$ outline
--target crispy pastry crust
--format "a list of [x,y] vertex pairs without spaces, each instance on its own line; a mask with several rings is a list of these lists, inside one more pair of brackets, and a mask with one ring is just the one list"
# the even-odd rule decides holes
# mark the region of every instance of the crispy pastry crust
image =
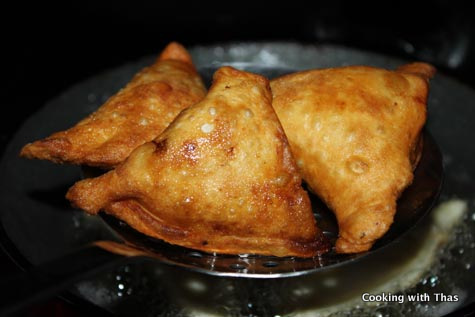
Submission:
[[21,151],[20,155],[27,158],[33,158],[49,160],[58,163],[80,164],[106,168],[111,168],[124,160],[136,147],[152,140],[163,131],[182,110],[200,101],[204,96],[206,91],[201,79],[195,69],[190,56],[184,47],[174,42],[167,46],[155,63],[139,72],[127,85],[97,110],[75,126],[65,131],[58,132],[44,139],[26,145]]
[[301,188],[301,181],[284,132],[271,105],[272,98],[268,82],[264,77],[224,67],[215,73],[213,86],[204,100],[182,112],[170,126],[156,139],[137,148],[126,161],[115,169],[97,178],[80,181],[69,190],[67,197],[73,204],[93,214],[103,210],[123,220],[139,231],[174,244],[205,251],[231,254],[252,253],[269,255],[311,257],[326,251],[329,247],[321,232],[317,229],[307,193]]
[[335,213],[339,224],[339,237],[336,244],[336,252],[349,253],[365,251],[390,228],[396,209],[396,200],[413,179],[413,169],[419,160],[421,149],[421,130],[426,120],[426,106],[428,91],[428,79],[434,75],[436,69],[422,62],[405,65],[394,71],[362,66],[356,66],[306,71],[277,78],[270,83],[274,97],[273,105],[289,140],[294,157],[304,179]]

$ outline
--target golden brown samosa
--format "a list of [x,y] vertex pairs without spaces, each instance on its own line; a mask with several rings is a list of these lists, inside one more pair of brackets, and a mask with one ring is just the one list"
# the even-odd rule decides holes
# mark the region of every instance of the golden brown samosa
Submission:
[[273,105],[287,135],[294,156],[302,176],[314,192],[319,195],[336,215],[339,226],[339,237],[336,243],[336,251],[342,253],[354,253],[368,250],[391,226],[396,209],[396,200],[413,179],[413,169],[417,163],[421,148],[421,130],[426,120],[426,106],[428,91],[428,80],[436,72],[432,66],[422,63],[413,63],[392,71],[371,67],[357,66],[305,71],[284,76],[272,81]]
[[156,139],[137,148],[126,161],[115,169],[97,178],[80,181],[69,190],[67,197],[74,205],[92,214],[102,210],[123,220],[140,232],[182,246],[212,252],[232,254],[253,253],[266,255],[311,257],[327,250],[326,241],[316,226],[308,196],[301,186],[301,181],[282,128],[271,105],[272,98],[268,82],[264,77],[224,66],[215,73],[214,82],[206,98],[201,102],[183,111],[169,127]]
[[162,132],[182,110],[200,101],[205,96],[206,90],[201,79],[194,66],[190,56],[184,47],[172,41],[164,50],[154,64],[137,73],[129,83],[96,111],[70,129],[56,133],[44,139],[26,145],[21,152],[21,157],[34,158],[50,160],[59,163],[67,163],[80,164],[106,168],[111,168],[124,160],[137,147],[152,140]]

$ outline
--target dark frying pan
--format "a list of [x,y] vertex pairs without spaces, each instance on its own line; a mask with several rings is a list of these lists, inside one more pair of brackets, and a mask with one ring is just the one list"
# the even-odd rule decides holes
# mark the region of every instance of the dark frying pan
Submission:
[[[68,186],[78,179],[80,172],[78,168],[63,166],[58,167],[46,162],[27,162],[16,157],[20,147],[27,142],[60,129],[66,128],[94,109],[128,80],[134,72],[152,60],[147,59],[138,63],[131,64],[91,79],[71,89],[52,102],[28,120],[15,136],[5,153],[2,165],[1,219],[4,227],[4,243],[15,247],[25,259],[35,265],[65,254],[78,247],[98,239],[114,239],[113,235],[98,219],[86,216],[70,209],[62,198]],[[271,44],[240,44],[210,47],[197,47],[192,52],[203,76],[208,80],[213,71],[222,64],[231,64],[237,67],[264,74],[271,78],[277,75],[299,69],[334,66],[346,64],[364,64],[392,68],[404,62],[382,56],[336,47],[304,47],[294,44],[269,43]],[[322,266],[339,263],[353,263],[355,258],[364,256],[334,256],[328,260],[316,259],[311,266],[298,259],[286,259],[281,266],[275,259],[261,258],[222,257],[227,260],[219,270],[209,270],[210,267],[215,268],[221,257],[191,252],[180,248],[176,251],[175,247],[167,246],[176,253],[169,262],[178,264],[186,259],[188,266],[208,266],[208,272],[220,272],[221,269],[230,275],[251,274],[261,274],[261,269],[269,276],[296,276],[305,273],[316,274]],[[434,124],[433,113],[441,116],[440,109],[433,110],[434,97],[429,110],[430,116],[429,129],[440,143],[439,137],[447,138],[445,133],[432,128]],[[460,91],[459,85],[439,75],[434,82],[432,96],[437,93],[437,82],[446,81],[442,87]],[[399,228],[395,225],[390,233],[375,248],[379,248],[391,242],[406,225]],[[331,235],[335,235],[333,221],[322,216],[321,223]],[[79,288],[73,291],[80,296],[98,304],[99,299]],[[400,217],[396,221],[414,223],[423,213],[417,213],[415,218]],[[426,149],[431,147],[431,138],[427,136]],[[462,89],[463,93],[473,94],[470,90]],[[320,210],[325,213],[321,204],[316,203]],[[155,263],[151,266],[163,268],[160,264]],[[118,302],[124,302],[121,298],[117,298]],[[293,270],[289,270],[289,262]],[[131,302],[131,296],[126,302]]]

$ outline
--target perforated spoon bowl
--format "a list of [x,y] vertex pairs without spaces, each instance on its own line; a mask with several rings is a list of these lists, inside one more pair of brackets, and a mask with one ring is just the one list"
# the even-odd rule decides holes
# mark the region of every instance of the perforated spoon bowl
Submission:
[[[338,254],[333,251],[318,257],[311,258],[279,257],[241,254],[235,255],[210,254],[168,244],[164,242],[144,235],[136,231],[123,222],[111,216],[101,213],[101,217],[125,244],[121,245],[116,242],[102,242],[89,245],[68,255],[25,271],[21,276],[16,276],[2,282],[1,288],[9,290],[1,299],[0,313],[10,313],[53,295],[76,282],[113,267],[131,261],[151,260],[211,275],[250,278],[281,278],[311,274],[332,267],[348,264],[375,252],[393,243],[409,231],[414,229],[419,221],[431,210],[438,198],[442,186],[443,174],[442,156],[434,139],[426,132],[424,136],[424,146],[420,162],[415,171],[414,181],[404,192],[398,201],[397,214],[389,231],[367,252],[355,254]],[[334,216],[317,197],[311,195],[315,215],[318,224],[328,238],[334,242],[338,235],[338,228]],[[109,249],[117,252],[104,251],[104,245]]]

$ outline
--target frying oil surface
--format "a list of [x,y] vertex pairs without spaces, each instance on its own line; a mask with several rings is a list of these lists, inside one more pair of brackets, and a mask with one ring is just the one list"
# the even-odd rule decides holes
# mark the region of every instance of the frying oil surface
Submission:
[[[80,283],[77,290],[92,301],[100,300],[100,305],[114,311],[122,311],[126,316],[129,310],[132,316],[138,307],[144,308],[143,316],[161,316],[165,312],[183,316],[293,316],[297,317],[316,316],[439,316],[455,310],[471,295],[467,293],[473,283],[475,256],[475,233],[474,207],[464,200],[452,199],[441,203],[430,215],[424,230],[418,230],[408,239],[410,244],[419,244],[412,250],[404,249],[402,253],[389,254],[390,259],[376,261],[367,272],[381,271],[382,278],[375,278],[360,268],[348,275],[340,270],[333,274],[321,275],[314,279],[310,275],[299,279],[279,279],[263,280],[219,278],[154,264],[134,263],[116,270],[98,280]],[[404,296],[404,302],[362,302],[361,295],[366,292],[372,294],[390,293]],[[436,301],[435,293],[458,296],[458,302]],[[407,297],[425,293],[429,294],[430,301],[409,301]],[[393,263],[395,267],[388,267],[386,263]],[[248,259],[243,253],[240,258]],[[363,282],[357,280],[362,275]]]
[[[375,287],[374,293],[391,293],[404,296],[404,303],[392,302],[364,302],[359,298],[354,298],[335,306],[292,314],[292,316],[328,316],[332,317],[349,316],[376,316],[380,317],[399,316],[440,316],[456,310],[461,305],[468,295],[464,289],[474,281],[469,278],[473,275],[473,264],[475,260],[475,238],[473,234],[475,227],[475,212],[469,209],[466,201],[454,199],[442,203],[432,212],[431,230],[427,236],[419,254],[412,263],[402,270],[400,274],[382,285]],[[411,296],[416,296],[426,294],[430,300],[410,300]],[[457,296],[458,301],[449,301],[448,295],[453,299],[453,295]],[[422,266],[411,264],[423,262]],[[430,262],[426,261],[430,255]],[[431,250],[428,255],[427,250]]]

